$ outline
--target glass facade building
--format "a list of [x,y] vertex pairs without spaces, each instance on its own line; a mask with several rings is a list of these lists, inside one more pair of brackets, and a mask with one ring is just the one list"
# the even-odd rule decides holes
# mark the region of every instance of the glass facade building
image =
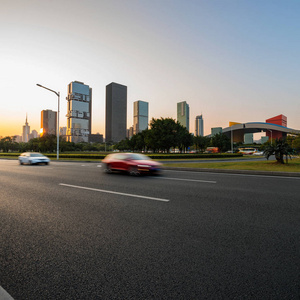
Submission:
[[149,107],[148,102],[143,101],[139,100],[139,101],[134,102],[134,118],[133,133],[136,134],[148,128],[148,113]]
[[186,127],[189,132],[189,106],[186,101],[181,102],[177,103],[177,120],[182,126]]
[[89,134],[91,134],[91,126],[92,104],[92,89],[87,85],[81,82],[75,81],[68,84],[68,94],[67,98],[68,104],[67,110],[68,112],[66,116],[67,118],[67,125],[66,140],[74,143],[81,142],[89,142]]
[[202,115],[198,115],[200,116],[196,116],[195,123],[195,136],[203,136],[204,134],[203,122],[203,118]]

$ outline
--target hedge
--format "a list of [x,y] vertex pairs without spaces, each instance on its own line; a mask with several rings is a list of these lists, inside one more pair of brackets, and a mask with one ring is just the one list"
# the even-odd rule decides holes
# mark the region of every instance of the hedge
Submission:
[[[148,154],[147,156],[153,159],[197,159],[218,158],[241,157],[244,155],[240,154],[230,154],[226,153],[222,154],[223,153],[219,154]],[[96,153],[94,154],[90,153],[86,153],[82,152],[84,153],[60,153],[59,156],[60,158],[65,159],[69,158],[72,159],[102,159],[108,154],[102,153]],[[21,153],[1,153],[0,151],[0,156],[5,157],[17,158],[20,154]],[[57,157],[57,153],[45,153],[46,156],[53,159]]]

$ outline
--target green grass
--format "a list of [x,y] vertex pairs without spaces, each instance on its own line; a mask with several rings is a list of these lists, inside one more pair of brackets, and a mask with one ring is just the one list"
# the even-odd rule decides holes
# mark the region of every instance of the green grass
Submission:
[[270,171],[281,172],[300,172],[300,158],[294,158],[296,159],[289,160],[288,164],[280,164],[275,161],[249,161],[233,162],[197,163],[171,163],[173,164],[164,163],[164,166],[171,167],[199,168],[218,169],[242,170]]

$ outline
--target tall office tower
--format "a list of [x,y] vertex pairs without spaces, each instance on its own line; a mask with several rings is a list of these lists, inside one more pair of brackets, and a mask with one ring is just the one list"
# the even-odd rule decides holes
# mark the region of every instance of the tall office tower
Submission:
[[108,142],[118,142],[126,138],[127,122],[127,86],[121,85],[113,82],[106,86],[106,126],[105,131],[106,129],[105,140]]
[[79,81],[72,81],[68,86],[68,95],[66,99],[68,101],[67,108],[68,112],[66,116],[67,118],[67,132],[66,139],[67,141],[76,143],[81,142],[89,142],[89,134],[91,134],[91,128],[92,118],[91,120],[92,112],[92,88]]
[[41,113],[41,130],[40,132],[41,136],[47,134],[51,134],[56,135],[57,119],[57,112],[50,110],[42,110]]
[[177,120],[182,126],[186,127],[189,132],[189,105],[185,102],[187,101],[184,101],[182,102],[177,103]]
[[23,127],[22,136],[22,140],[23,142],[27,142],[29,141],[30,127],[28,124],[27,119],[27,115],[26,113],[26,118],[25,125]]
[[203,122],[203,118],[202,115],[198,115],[200,116],[196,116],[195,123],[195,136],[203,136],[204,134]]
[[139,100],[139,101],[134,102],[134,118],[133,133],[136,134],[148,128],[148,102],[143,101]]

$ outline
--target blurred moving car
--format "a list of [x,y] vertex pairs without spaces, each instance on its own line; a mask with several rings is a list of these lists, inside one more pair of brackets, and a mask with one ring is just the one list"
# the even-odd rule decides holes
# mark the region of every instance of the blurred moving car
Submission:
[[262,151],[256,151],[252,154],[255,155],[260,156],[264,155],[264,152]]
[[50,161],[50,159],[49,158],[40,153],[34,152],[24,152],[26,153],[22,153],[18,158],[19,162],[21,165],[26,164],[38,164],[42,163],[48,165]]
[[162,164],[154,161],[146,155],[134,153],[114,153],[106,156],[102,161],[102,162],[105,167],[104,169],[106,173],[110,173],[113,171],[123,171],[127,172],[131,175],[135,175],[136,176],[142,174],[160,174],[162,166]]

